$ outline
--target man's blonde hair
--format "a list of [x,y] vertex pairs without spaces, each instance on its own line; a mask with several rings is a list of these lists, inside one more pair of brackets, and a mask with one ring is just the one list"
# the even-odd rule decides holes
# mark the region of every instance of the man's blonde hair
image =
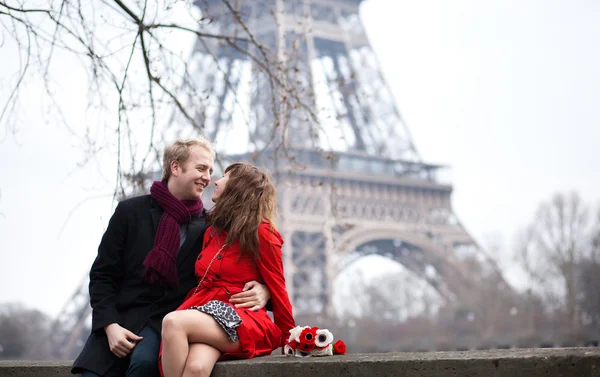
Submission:
[[163,156],[163,165],[162,180],[168,180],[171,175],[171,162],[176,161],[183,167],[189,158],[190,154],[190,148],[194,146],[202,147],[211,153],[213,159],[215,158],[216,154],[213,146],[211,142],[203,136],[189,139],[179,139],[165,148]]

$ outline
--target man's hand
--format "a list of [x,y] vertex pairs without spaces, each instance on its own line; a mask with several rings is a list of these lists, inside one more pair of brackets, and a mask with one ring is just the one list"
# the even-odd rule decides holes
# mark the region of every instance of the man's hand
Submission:
[[255,281],[251,281],[246,283],[241,293],[231,296],[230,302],[234,304],[236,308],[250,308],[254,311],[264,308],[271,296],[270,292],[266,286]]
[[127,356],[135,346],[137,342],[141,341],[143,338],[136,335],[130,331],[122,327],[116,323],[111,324],[104,327],[107,336],[110,349],[113,354],[120,358]]

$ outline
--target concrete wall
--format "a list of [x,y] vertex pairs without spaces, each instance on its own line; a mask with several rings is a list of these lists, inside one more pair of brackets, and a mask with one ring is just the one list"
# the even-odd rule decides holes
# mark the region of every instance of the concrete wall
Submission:
[[[211,377],[249,377],[253,376],[276,377],[338,376],[409,377],[569,377],[600,377],[600,348],[565,348],[563,349],[532,349],[450,352],[363,354],[317,358],[290,358],[283,356],[275,356],[244,360],[218,363]],[[10,361],[0,361],[0,377],[69,377],[70,362]]]

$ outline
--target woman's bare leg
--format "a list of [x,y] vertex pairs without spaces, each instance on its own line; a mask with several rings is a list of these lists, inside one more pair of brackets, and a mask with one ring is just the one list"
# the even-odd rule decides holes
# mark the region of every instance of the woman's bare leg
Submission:
[[190,345],[187,361],[186,361],[183,373],[183,377],[209,377],[215,364],[222,353],[212,346],[200,343],[194,343]]
[[163,370],[165,377],[182,377],[185,365],[188,358],[189,348],[189,343],[200,343],[208,345],[216,349],[221,352],[238,352],[242,349],[239,342],[232,343],[224,331],[212,316],[196,310],[182,310],[170,313],[163,319],[162,328],[162,340],[163,344],[162,363]]

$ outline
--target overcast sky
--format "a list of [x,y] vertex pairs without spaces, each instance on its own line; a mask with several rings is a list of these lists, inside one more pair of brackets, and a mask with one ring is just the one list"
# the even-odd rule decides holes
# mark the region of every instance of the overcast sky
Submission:
[[[361,13],[366,29],[403,116],[425,161],[451,165],[454,209],[470,233],[482,244],[500,243],[503,263],[510,264],[509,253],[517,230],[528,222],[539,203],[558,191],[577,190],[590,203],[597,204],[600,199],[600,170],[594,162],[600,160],[600,68],[600,2],[593,0],[458,0],[450,2],[445,0],[394,1],[368,0],[362,6]],[[95,256],[97,246],[112,210],[111,195],[115,177],[102,176],[94,163],[77,166],[82,156],[80,148],[65,128],[39,109],[43,103],[39,88],[30,86],[26,90],[16,137],[5,130],[0,130],[0,263],[0,303],[20,301],[55,316],[83,278]],[[84,76],[75,69],[77,61],[66,60],[51,72],[62,85],[60,101],[73,111],[74,123],[87,121],[75,110],[85,108],[87,89]],[[8,44],[0,48],[0,96],[5,98],[10,80],[6,75],[16,64],[14,49]]]

